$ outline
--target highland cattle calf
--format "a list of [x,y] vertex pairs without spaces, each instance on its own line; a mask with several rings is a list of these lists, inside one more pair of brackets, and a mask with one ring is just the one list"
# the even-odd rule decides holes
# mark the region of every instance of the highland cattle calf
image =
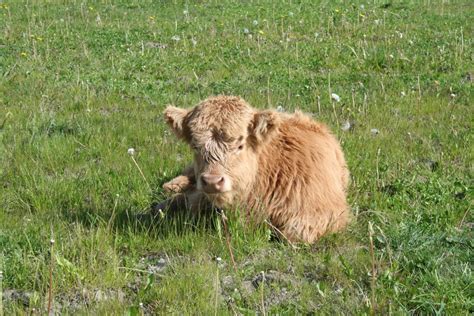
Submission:
[[349,210],[346,200],[346,196],[349,179],[349,172],[339,143],[326,126],[299,112],[292,114],[281,113],[271,110],[255,110],[242,98],[231,96],[217,96],[206,99],[191,109],[183,109],[171,106],[167,107],[164,113],[165,119],[177,137],[185,141],[194,151],[194,162],[179,176],[164,185],[164,190],[176,193],[172,198],[158,205],[159,208],[175,209],[185,206],[194,211],[213,206],[220,208],[238,208],[247,212],[260,220],[268,219],[284,237],[291,241],[313,242],[326,233],[339,230],[347,224],[349,216]]

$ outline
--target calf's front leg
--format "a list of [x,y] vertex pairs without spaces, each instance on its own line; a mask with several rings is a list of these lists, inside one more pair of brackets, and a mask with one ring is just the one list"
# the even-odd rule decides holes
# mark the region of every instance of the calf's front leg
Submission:
[[189,165],[191,166],[186,167],[181,174],[163,185],[163,189],[168,193],[181,193],[193,190],[195,186],[196,182],[193,165]]

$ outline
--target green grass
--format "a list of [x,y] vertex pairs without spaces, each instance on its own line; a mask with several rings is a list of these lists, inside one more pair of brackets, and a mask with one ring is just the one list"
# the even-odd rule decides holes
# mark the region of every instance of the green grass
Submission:
[[[105,1],[101,3],[72,1],[0,2],[0,268],[3,272],[2,292],[14,292],[25,299],[3,299],[5,315],[45,311],[48,300],[51,237],[55,239],[52,259],[55,311],[67,313],[139,314],[144,313],[205,314],[264,313],[297,314],[431,314],[466,315],[474,312],[472,180],[473,176],[473,8],[472,1],[305,1],[199,1]],[[355,220],[345,232],[327,237],[312,245],[293,250],[290,245],[270,239],[268,228],[246,228],[230,213],[231,242],[238,269],[234,271],[218,216],[199,220],[169,216],[153,221],[136,219],[152,202],[165,198],[160,185],[174,176],[192,159],[188,148],[171,136],[160,115],[166,104],[188,107],[215,93],[241,95],[254,106],[305,110],[329,125],[341,140],[353,176],[349,197]],[[146,272],[160,258],[168,263],[156,275]],[[131,147],[136,149],[135,159],[146,177],[146,183],[126,150]],[[354,124],[350,132],[340,129],[347,120]],[[370,251],[369,233],[374,240],[374,261]],[[340,95],[341,102],[331,101],[331,92]],[[269,277],[260,283],[261,271]]]

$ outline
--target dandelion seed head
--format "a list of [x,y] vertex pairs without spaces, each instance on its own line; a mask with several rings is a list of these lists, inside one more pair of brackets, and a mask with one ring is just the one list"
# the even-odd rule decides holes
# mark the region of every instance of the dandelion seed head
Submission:
[[135,154],[135,149],[133,148],[129,148],[127,151],[128,154],[132,156]]
[[334,93],[331,93],[331,99],[337,102],[340,102],[341,99],[340,96]]
[[341,127],[342,130],[344,131],[348,131],[352,129],[353,127],[353,123],[352,125],[350,121],[346,121],[346,123],[345,121]]

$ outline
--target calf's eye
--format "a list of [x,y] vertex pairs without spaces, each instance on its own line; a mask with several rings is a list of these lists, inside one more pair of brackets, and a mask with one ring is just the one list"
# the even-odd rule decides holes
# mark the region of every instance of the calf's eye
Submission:
[[239,151],[243,149],[244,145],[242,144],[243,145],[239,145],[238,148]]

